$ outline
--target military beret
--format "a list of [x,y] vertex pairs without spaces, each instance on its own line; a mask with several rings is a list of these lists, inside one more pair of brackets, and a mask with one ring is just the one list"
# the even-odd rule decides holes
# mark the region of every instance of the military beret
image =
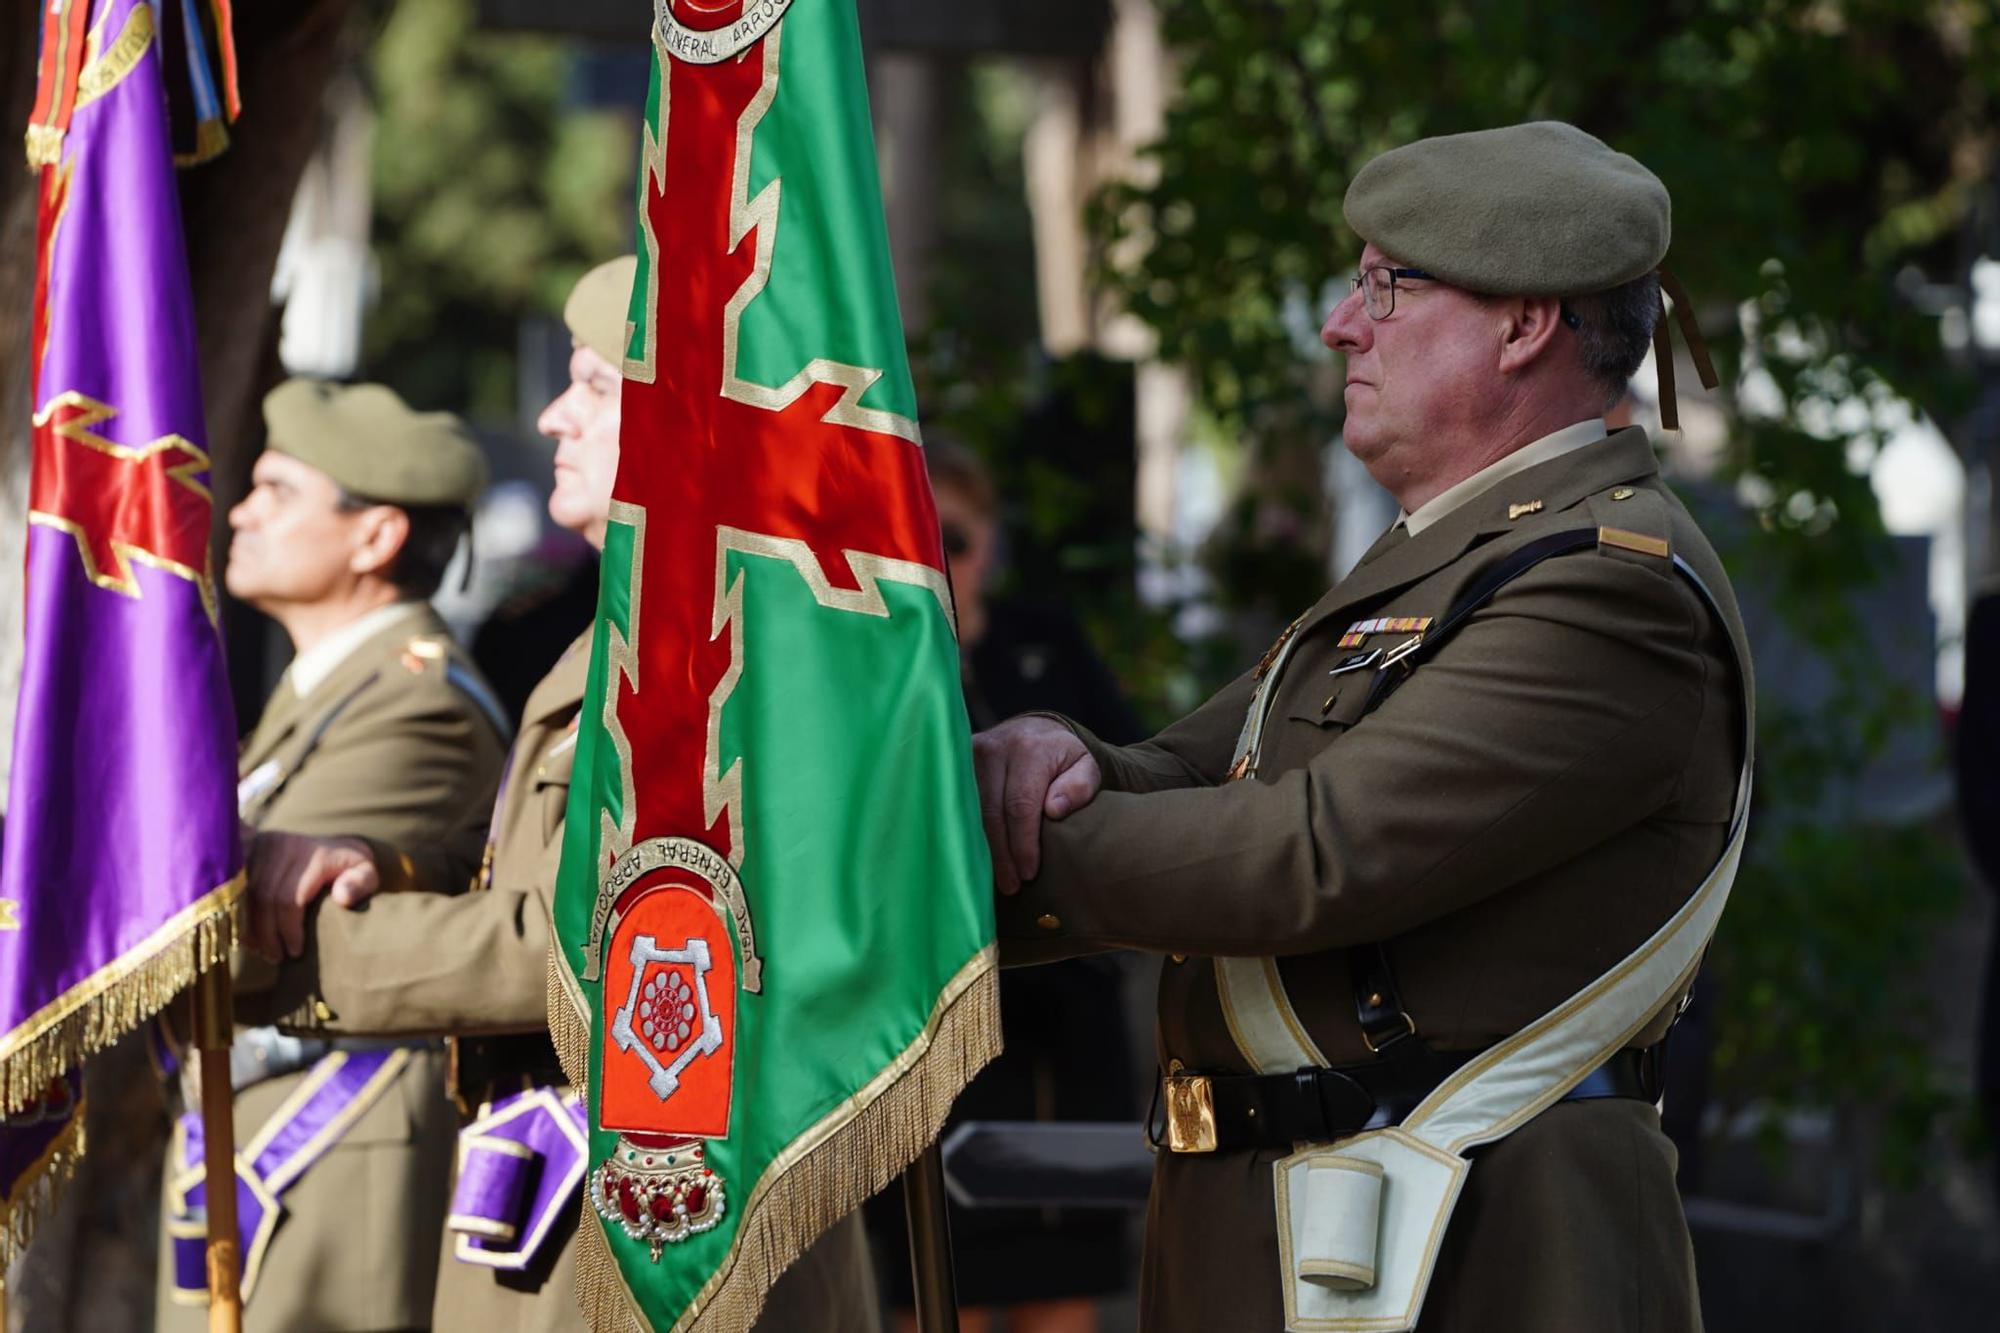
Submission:
[[1640,162],[1567,123],[1546,121],[1424,139],[1376,156],[1355,175],[1344,198],[1344,215],[1354,232],[1400,262],[1417,267],[1452,285],[1483,294],[1563,297],[1597,292],[1629,282],[1659,267],[1670,242],[1670,199],[1662,182]]
[[630,300],[637,269],[637,255],[626,255],[599,265],[583,275],[567,299],[563,314],[565,322],[576,341],[590,348],[616,368],[622,366],[627,348]]
[[393,390],[378,384],[343,385],[308,379],[290,379],[271,391],[262,403],[270,448],[318,468],[351,494],[398,505],[471,507],[486,486],[486,459],[459,418],[447,412],[414,412]]

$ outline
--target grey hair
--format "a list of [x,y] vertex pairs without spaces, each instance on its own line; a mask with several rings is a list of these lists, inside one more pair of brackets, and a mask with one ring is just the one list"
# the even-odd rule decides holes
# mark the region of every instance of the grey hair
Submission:
[[1657,270],[1613,288],[1567,299],[1564,304],[1579,322],[1575,330],[1581,367],[1605,390],[1607,408],[1615,404],[1626,394],[1629,382],[1642,363],[1651,343],[1656,322],[1662,313],[1660,283]]

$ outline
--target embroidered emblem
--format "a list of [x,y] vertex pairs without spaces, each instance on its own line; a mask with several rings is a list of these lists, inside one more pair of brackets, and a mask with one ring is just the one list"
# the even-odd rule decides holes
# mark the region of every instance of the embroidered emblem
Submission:
[[1635,493],[1634,489],[1627,487],[1620,487],[1611,492],[1610,497],[1611,501],[1623,501],[1632,498]]
[[786,13],[793,0],[741,0],[737,3],[695,5],[683,0],[654,0],[656,18],[655,39],[672,57],[691,64],[718,64],[742,53],[764,37]]
[[[621,858],[606,881],[609,901],[600,900],[600,954],[604,978],[604,1019],[597,1124],[619,1136],[612,1153],[591,1172],[588,1194],[601,1217],[649,1246],[656,1262],[665,1246],[716,1227],[725,1213],[726,1183],[707,1165],[705,1141],[729,1133],[738,986],[747,988],[756,951],[741,904],[741,886],[714,850],[685,839],[644,842]],[[738,940],[747,961],[738,967]]]
[[1541,512],[1544,507],[1544,501],[1537,499],[1528,502],[1509,505],[1508,512],[1509,521],[1515,521],[1526,516]]
[[1340,648],[1357,648],[1362,646],[1370,635],[1384,633],[1421,633],[1432,625],[1432,617],[1393,617],[1362,620],[1352,623],[1337,642]]
[[18,904],[12,899],[0,898],[0,930],[15,932],[23,928],[18,913]]

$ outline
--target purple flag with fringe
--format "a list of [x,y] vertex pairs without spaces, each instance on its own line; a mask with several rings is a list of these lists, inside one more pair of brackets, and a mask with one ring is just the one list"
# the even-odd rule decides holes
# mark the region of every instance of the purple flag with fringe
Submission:
[[41,174],[33,350],[32,472],[24,597],[24,655],[0,863],[0,1216],[0,1257],[17,1245],[77,1146],[76,1066],[157,1011],[203,969],[227,960],[231,910],[243,887],[235,801],[235,728],[220,643],[208,543],[212,507],[192,305],[169,122],[167,48],[157,24],[186,22],[187,7],[139,0],[45,0],[41,97],[28,145]]

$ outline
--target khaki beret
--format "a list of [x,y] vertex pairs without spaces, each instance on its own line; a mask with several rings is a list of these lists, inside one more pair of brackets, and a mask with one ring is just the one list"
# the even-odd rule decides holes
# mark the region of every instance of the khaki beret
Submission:
[[308,379],[290,379],[271,391],[262,403],[270,448],[319,469],[352,495],[399,505],[472,507],[488,480],[486,459],[459,418],[447,412],[414,412],[393,390],[378,384],[343,385]]
[[1403,264],[1423,269],[1446,283],[1486,295],[1563,297],[1597,292],[1629,282],[1659,267],[1670,242],[1670,199],[1662,182],[1641,163],[1568,123],[1545,121],[1420,140],[1375,157],[1352,179],[1344,201],[1345,219],[1359,236]]
[[591,349],[616,368],[623,366],[628,342],[628,313],[637,270],[637,255],[626,255],[595,267],[582,276],[567,299],[563,313],[566,324],[576,341]]

